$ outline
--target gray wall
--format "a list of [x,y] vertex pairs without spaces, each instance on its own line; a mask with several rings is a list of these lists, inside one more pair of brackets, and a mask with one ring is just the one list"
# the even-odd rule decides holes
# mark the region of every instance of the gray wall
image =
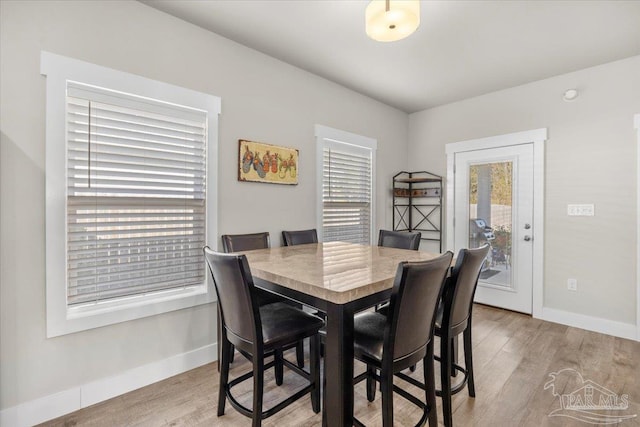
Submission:
[[[315,153],[314,124],[322,124],[378,139],[377,200],[377,226],[390,226],[390,182],[393,174],[407,165],[408,115],[330,82],[135,2],[46,1],[30,2],[1,1],[0,6],[0,172],[0,283],[0,410],[214,343],[215,311],[211,304],[51,339],[45,339],[45,255],[44,251],[45,191],[45,78],[39,74],[41,49],[222,97],[219,138],[219,233],[270,231],[273,245],[280,245],[280,230],[315,227]],[[237,182],[238,139],[247,139],[299,148],[300,152],[299,183],[296,187]]]
[[[544,303],[545,307],[632,324],[636,323],[636,272],[638,257],[636,246],[637,220],[636,203],[638,180],[636,173],[637,145],[633,122],[634,114],[640,113],[640,56],[630,58],[431,109],[410,115],[409,168],[429,170],[446,176],[445,144],[460,141],[539,128],[549,128],[546,149],[545,192]],[[567,217],[567,203],[595,203],[595,217]],[[581,94],[574,102],[564,102],[561,98],[564,91],[576,87]],[[567,292],[567,278],[577,278],[578,292]]]

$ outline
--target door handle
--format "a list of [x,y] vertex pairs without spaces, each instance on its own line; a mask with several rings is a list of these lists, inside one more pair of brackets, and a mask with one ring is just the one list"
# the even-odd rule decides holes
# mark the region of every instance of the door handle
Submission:
[[524,238],[525,241],[531,241],[532,239],[532,237],[528,235],[525,235]]

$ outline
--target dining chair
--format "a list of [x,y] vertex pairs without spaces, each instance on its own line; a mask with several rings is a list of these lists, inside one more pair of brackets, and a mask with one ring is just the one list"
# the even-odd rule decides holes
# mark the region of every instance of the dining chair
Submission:
[[242,234],[226,234],[221,236],[224,251],[227,253],[244,251],[248,250],[268,248],[270,247],[270,236],[269,232],[258,232],[260,233]]
[[[317,233],[316,229],[307,229],[309,230],[291,231],[282,231],[282,235],[285,246],[292,246],[297,245],[314,243],[318,243]],[[313,311],[313,314],[322,318],[326,319],[325,313],[318,311]],[[322,343],[321,346],[321,355],[325,354],[324,353],[324,348]],[[321,339],[323,336],[321,334]]]
[[282,235],[285,246],[290,246],[303,244],[316,243],[318,242],[317,233],[316,229],[308,229],[310,230],[290,231],[282,231]]
[[420,245],[421,233],[419,232],[405,232],[384,230],[380,230],[379,235],[378,246],[385,247],[389,247],[401,249],[418,250]]
[[[430,427],[437,426],[434,362],[434,330],[436,310],[446,275],[452,261],[452,252],[447,252],[439,257],[428,261],[412,262],[401,262],[398,267],[386,316],[375,310],[358,314],[354,319],[354,357],[367,365],[366,371],[354,379],[354,384],[366,379],[367,400],[374,401],[376,381],[380,382],[382,398],[382,415],[383,427],[391,427],[393,423],[393,391],[424,411],[417,426],[424,425],[428,418]],[[424,401],[393,384],[394,375],[419,385],[426,392]],[[423,361],[424,382],[421,383],[399,372],[420,361]],[[363,426],[361,422],[354,418],[354,425]]]
[[[445,427],[453,426],[451,401],[452,395],[458,393],[467,385],[470,397],[475,397],[475,391],[472,354],[472,310],[474,296],[482,266],[490,248],[488,244],[479,248],[473,249],[463,249],[459,251],[455,265],[445,284],[442,298],[437,311],[435,330],[435,335],[440,337],[440,356],[434,358],[440,361],[441,373],[441,390],[436,392],[442,399],[443,418]],[[463,336],[465,367],[463,368],[457,364],[454,344],[462,332]],[[463,379],[453,386],[450,381],[454,370],[463,374]]]
[[[250,250],[270,248],[270,236],[269,232],[258,232],[260,233],[242,234],[226,234],[221,236],[224,253],[230,253]],[[268,291],[256,288],[256,292],[259,306],[263,306],[274,303],[285,303],[293,306],[297,308],[302,308],[299,304],[286,298],[280,296]],[[296,347],[296,360],[300,368],[304,368],[304,343],[301,341]],[[282,377],[278,375],[277,380],[279,386],[282,382]],[[235,359],[232,351],[231,362]],[[278,373],[282,372],[280,366],[277,371]]]
[[[217,253],[205,246],[204,254],[215,288],[218,299],[219,314],[222,321],[222,354],[218,401],[217,417],[224,415],[227,398],[234,408],[243,415],[251,418],[253,427],[260,426],[263,420],[275,414],[307,394],[311,395],[312,410],[317,414],[320,410],[320,396],[319,329],[325,324],[322,320],[301,310],[284,303],[276,303],[260,306],[249,265],[245,255]],[[272,367],[278,368],[275,360],[265,364],[265,357],[276,354],[284,349],[305,339],[310,337],[310,371],[308,372],[285,359],[283,364],[309,381],[308,385],[266,410],[263,409],[264,393],[264,371]],[[234,347],[251,360],[252,370],[229,381],[230,358]],[[240,403],[232,394],[232,388],[253,377],[252,407],[248,408]]]
[[[250,250],[270,248],[270,236],[269,232],[259,232],[261,233],[241,234],[237,234],[233,235],[227,234],[221,236],[224,252],[229,253],[240,252]],[[276,302],[283,302],[285,298],[264,290],[258,289],[257,291],[259,304],[264,305]]]
[[[420,232],[404,232],[384,230],[380,229],[379,233],[378,246],[402,249],[415,250],[419,249],[421,234]],[[377,305],[375,309],[378,310],[386,305],[386,301],[385,303]]]

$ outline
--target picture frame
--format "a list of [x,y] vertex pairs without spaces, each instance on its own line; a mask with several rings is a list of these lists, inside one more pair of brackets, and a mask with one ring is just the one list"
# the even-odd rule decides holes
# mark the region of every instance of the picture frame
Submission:
[[299,152],[298,149],[269,144],[265,143],[240,139],[239,141],[238,170],[238,181],[244,181],[276,184],[293,185],[298,185],[298,179]]

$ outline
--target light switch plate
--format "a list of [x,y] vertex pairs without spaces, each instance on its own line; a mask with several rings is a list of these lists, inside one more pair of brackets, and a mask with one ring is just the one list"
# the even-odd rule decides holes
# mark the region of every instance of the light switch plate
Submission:
[[567,214],[570,216],[595,216],[595,209],[594,204],[568,204],[567,209]]

